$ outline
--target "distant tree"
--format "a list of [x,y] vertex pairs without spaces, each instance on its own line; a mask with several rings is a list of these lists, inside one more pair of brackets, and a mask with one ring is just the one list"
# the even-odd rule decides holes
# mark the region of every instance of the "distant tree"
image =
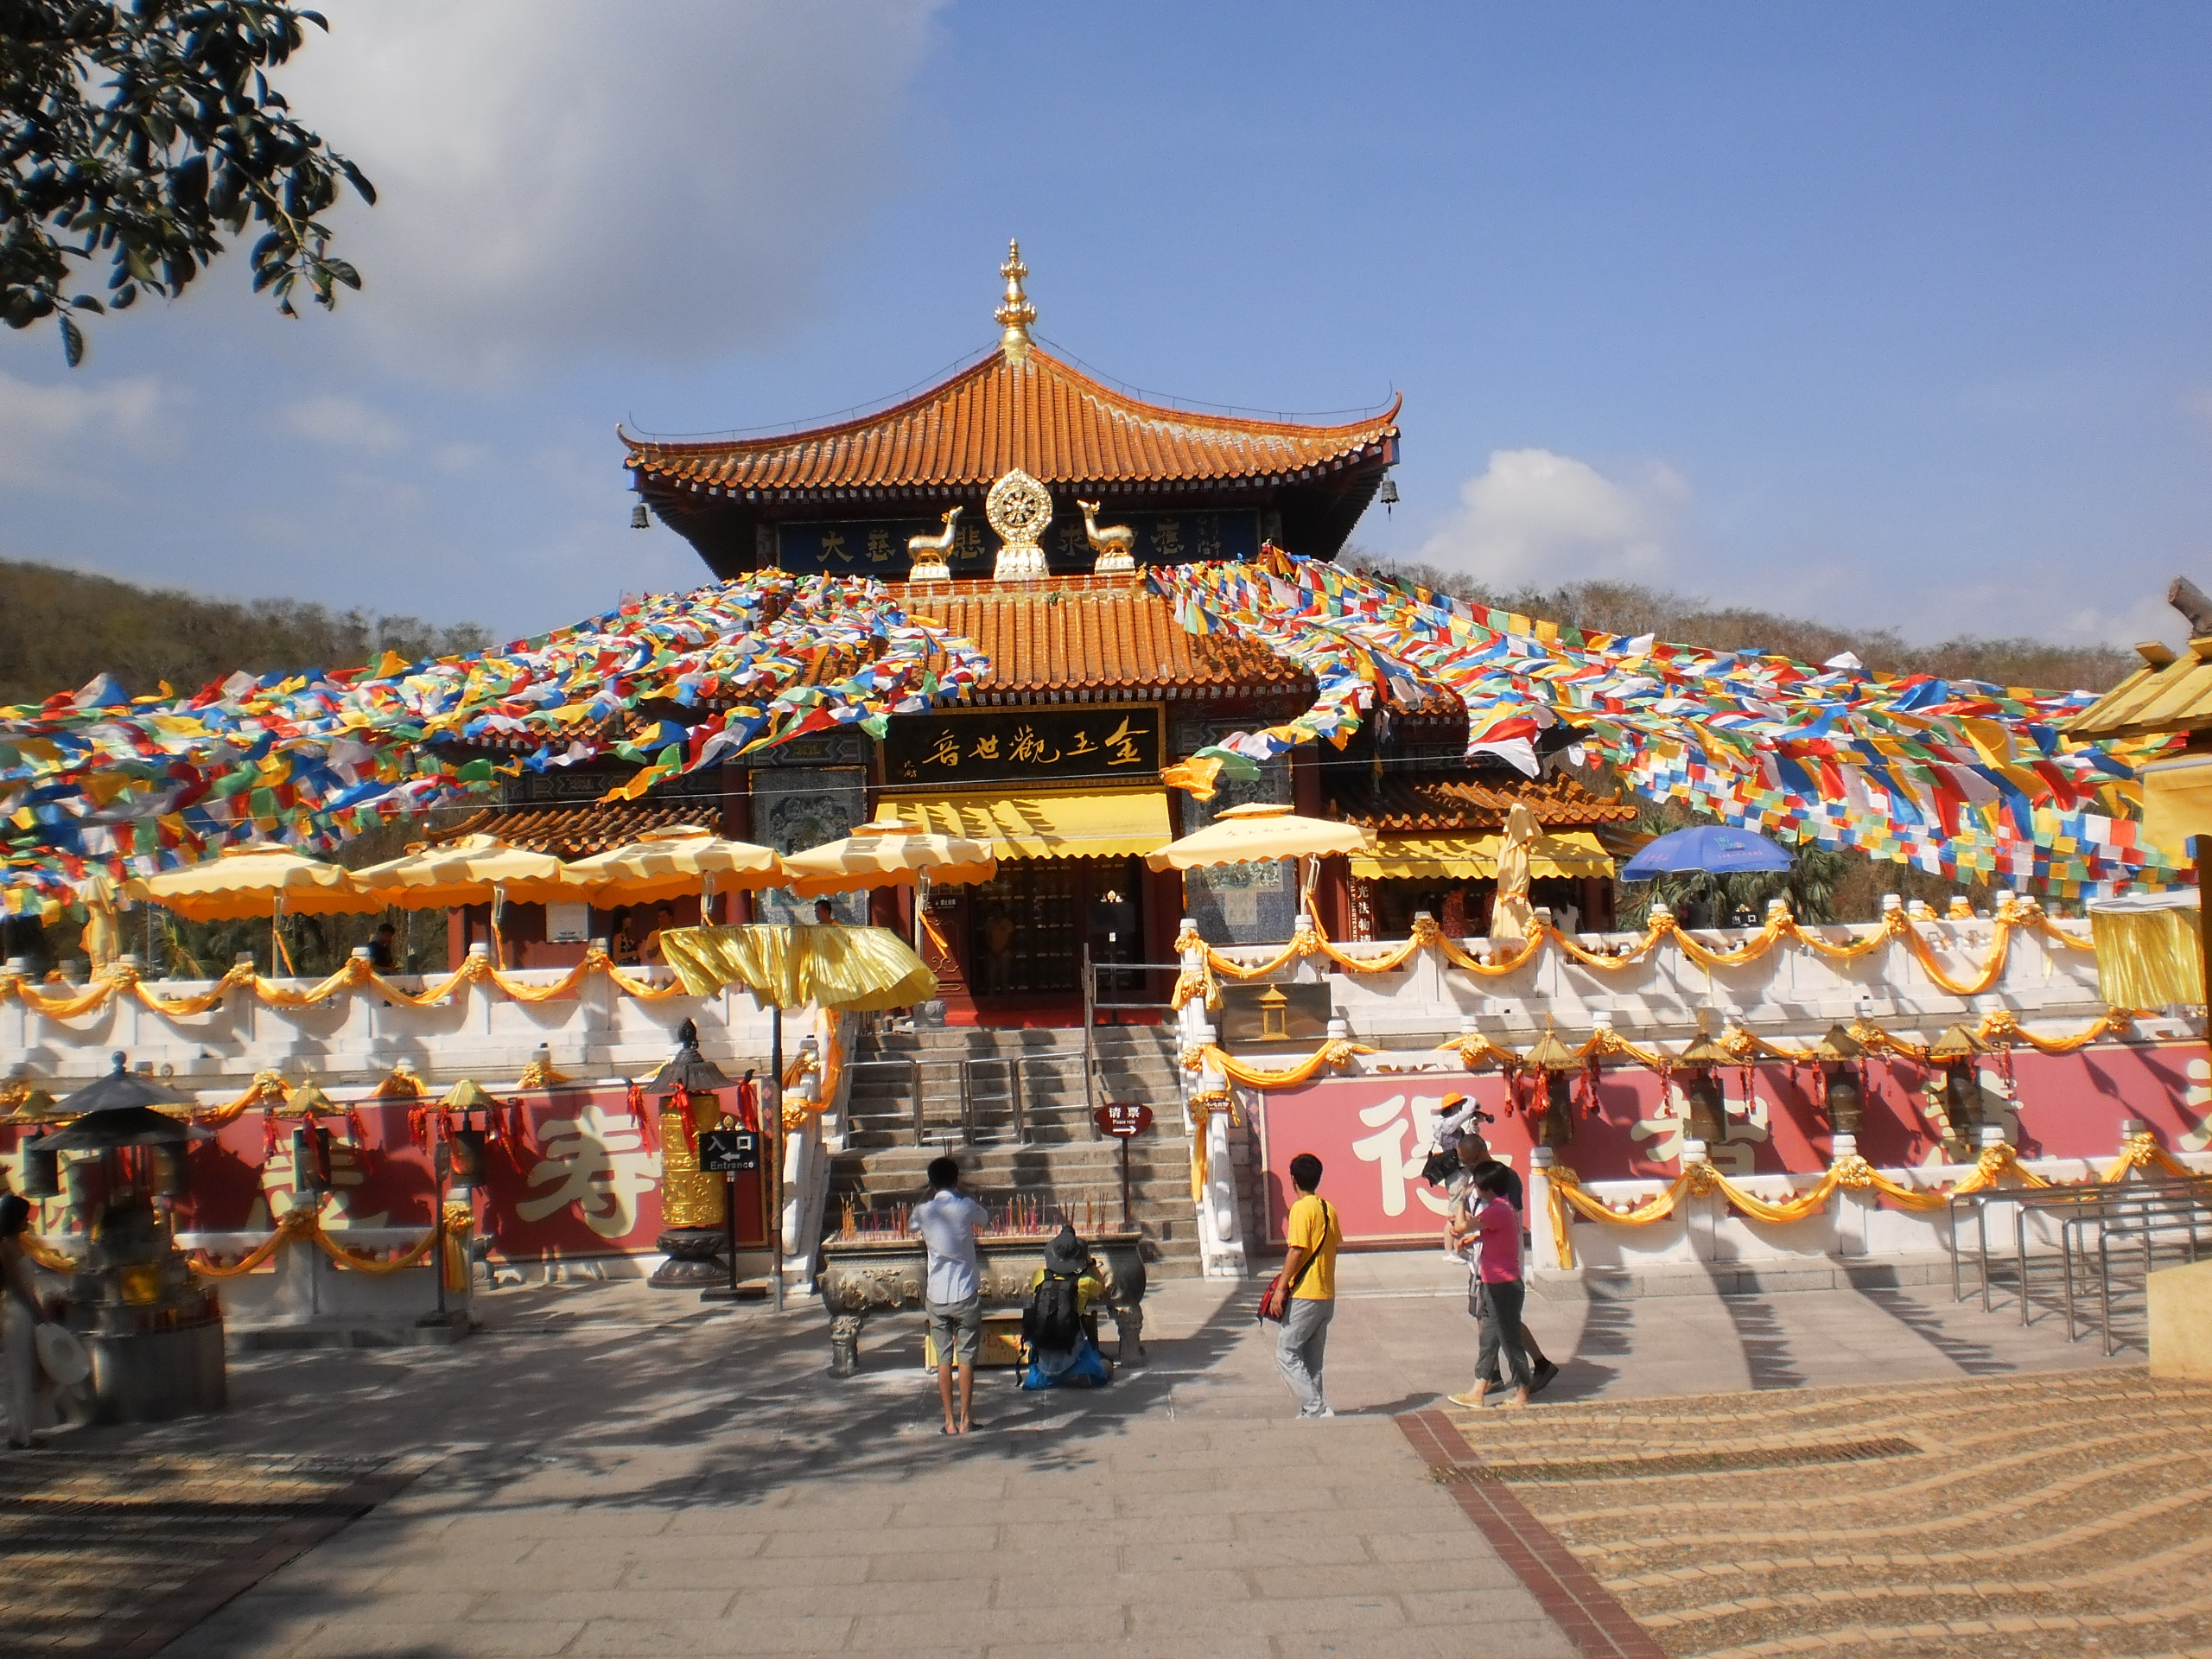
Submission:
[[[355,268],[328,252],[330,230],[318,218],[335,203],[341,178],[372,204],[375,190],[362,172],[297,121],[264,74],[301,48],[305,23],[327,30],[321,15],[274,0],[136,0],[126,5],[86,0],[0,0],[0,318],[16,329],[55,315],[69,365],[81,362],[86,346],[78,316],[129,307],[145,291],[175,298],[250,223],[267,227],[249,253],[254,291],[270,291],[287,316],[302,283],[317,305],[334,308],[338,287],[360,288]],[[71,290],[80,265],[106,263],[105,299]]]
[[2107,645],[2068,646],[2024,638],[1993,639],[1962,635],[1933,645],[1911,645],[1892,628],[1854,629],[1626,583],[1589,582],[1545,588],[1493,589],[1469,574],[1425,564],[1390,560],[1348,546],[1339,561],[1486,606],[1582,630],[1634,636],[1650,632],[1665,640],[1708,650],[1771,652],[1815,664],[1847,652],[1874,672],[1895,676],[1916,673],[2054,690],[2106,690],[2140,664],[2133,654]]
[[493,642],[486,629],[469,622],[445,627],[406,615],[373,616],[359,610],[334,613],[322,606],[289,600],[225,601],[173,591],[154,591],[106,578],[33,563],[0,561],[0,705],[40,702],[57,692],[73,690],[105,671],[136,695],[156,691],[163,682],[187,694],[242,670],[254,674],[315,668],[336,670],[373,664],[389,650],[409,660],[478,651]]

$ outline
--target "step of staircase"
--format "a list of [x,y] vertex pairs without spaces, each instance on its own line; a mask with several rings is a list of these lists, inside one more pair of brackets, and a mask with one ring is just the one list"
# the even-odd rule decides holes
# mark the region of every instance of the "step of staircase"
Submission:
[[[1097,1131],[1086,1096],[1079,1031],[957,1029],[868,1036],[856,1048],[846,1122],[846,1149],[832,1156],[824,1230],[834,1234],[846,1206],[880,1210],[925,1197],[928,1160],[948,1153],[962,1163],[963,1188],[988,1206],[1021,1197],[1057,1211],[1081,1230],[1113,1230],[1122,1225],[1122,1144]],[[1181,1129],[1175,1032],[1167,1027],[1119,1027],[1096,1033],[1092,1098],[1141,1101],[1154,1109],[1152,1129],[1127,1145],[1130,1217],[1146,1238],[1146,1257],[1154,1273],[1194,1276],[1201,1268],[1189,1178],[1190,1139]],[[1016,1058],[1020,1060],[1020,1111],[1016,1112],[1012,1084]],[[919,1084],[922,1126],[917,1144],[915,1084]],[[965,1106],[961,1095],[963,1067],[969,1078]]]

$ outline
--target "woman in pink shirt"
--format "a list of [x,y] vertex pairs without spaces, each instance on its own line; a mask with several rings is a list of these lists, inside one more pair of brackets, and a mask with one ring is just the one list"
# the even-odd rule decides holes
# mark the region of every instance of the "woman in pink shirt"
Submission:
[[1516,1391],[1509,1404],[1521,1408],[1529,1405],[1532,1367],[1517,1336],[1526,1294],[1521,1270],[1521,1217],[1506,1196],[1511,1185],[1510,1172],[1496,1163],[1476,1174],[1465,1201],[1465,1219],[1455,1216],[1449,1230],[1456,1244],[1475,1243],[1469,1309],[1481,1322],[1477,1382],[1470,1392],[1449,1396],[1452,1403],[1477,1408],[1484,1404],[1490,1374],[1502,1363],[1510,1370]]

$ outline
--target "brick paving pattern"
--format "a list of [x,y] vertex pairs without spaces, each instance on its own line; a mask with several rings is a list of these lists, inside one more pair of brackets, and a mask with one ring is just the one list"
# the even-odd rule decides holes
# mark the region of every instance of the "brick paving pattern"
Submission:
[[79,1452],[64,1450],[14,1453],[0,1463],[0,1642],[8,1652],[116,1656],[153,1654],[207,1614],[396,1491],[406,1477],[390,1473],[386,1459]]
[[[1575,1404],[1537,1410],[1447,1414],[1479,1464],[1438,1471],[1470,1493],[1496,1490],[1518,1501],[1667,1653],[1727,1659],[1827,1652],[1995,1659],[2043,1654],[2133,1659],[2212,1651],[2212,1386],[2159,1381],[2131,1370]],[[1869,1441],[1909,1440],[1914,1452],[1868,1457]]]
[[[1567,1369],[1521,1430],[1599,1414],[1703,1413],[1714,1423],[1492,1448],[1512,1481],[1463,1479],[1478,1460],[1438,1404],[1472,1363],[1463,1269],[1427,1253],[1346,1258],[1327,1368],[1336,1421],[1298,1424],[1251,1307],[1257,1284],[1164,1280],[1147,1300],[1151,1361],[1096,1394],[1020,1395],[997,1374],[978,1402],[985,1433],[945,1440],[912,1319],[871,1322],[861,1376],[830,1380],[819,1307],[718,1311],[632,1282],[506,1291],[479,1303],[488,1328],[454,1348],[302,1351],[235,1357],[230,1412],[153,1427],[79,1430],[0,1469],[36,1484],[80,1470],[79,1493],[142,1508],[96,1527],[29,1508],[0,1574],[0,1656],[60,1647],[187,1659],[414,1659],[775,1652],[1170,1655],[1613,1659],[1700,1645],[1637,1624],[1649,1594],[1608,1585],[1624,1573],[1573,1554],[1581,1529],[1544,1526],[1554,1500],[1606,1491],[1752,1489],[1923,1468],[1921,1431],[1874,1414],[1745,1428],[1744,1414],[1817,1407],[1840,1386],[1917,1380],[1929,1399],[1967,1399],[1985,1378],[2092,1389],[2132,1385],[2089,1344],[1934,1295],[1818,1292],[1760,1300],[1677,1295],[1643,1303],[1544,1304],[1529,1316]],[[2145,1426],[2130,1419],[2050,1478],[2138,1456]],[[2085,1655],[2150,1653],[2076,1631]],[[406,1489],[347,1522],[374,1483]],[[273,1511],[279,1476],[302,1484],[292,1509]],[[1688,1399],[1728,1387],[1764,1390],[1716,1403]],[[1716,1626],[1715,1646],[1773,1637]]]

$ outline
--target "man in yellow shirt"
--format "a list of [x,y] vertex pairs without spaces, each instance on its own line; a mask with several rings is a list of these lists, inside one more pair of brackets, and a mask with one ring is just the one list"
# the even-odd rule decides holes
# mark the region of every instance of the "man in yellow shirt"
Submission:
[[1334,1311],[1334,1265],[1342,1235],[1332,1207],[1317,1195],[1324,1168],[1319,1158],[1303,1152],[1290,1160],[1289,1173],[1299,1196],[1291,1207],[1286,1223],[1287,1258],[1281,1281],[1280,1327],[1277,1343],[1277,1364],[1299,1402],[1300,1419],[1333,1417],[1323,1389],[1323,1370],[1327,1330]]

